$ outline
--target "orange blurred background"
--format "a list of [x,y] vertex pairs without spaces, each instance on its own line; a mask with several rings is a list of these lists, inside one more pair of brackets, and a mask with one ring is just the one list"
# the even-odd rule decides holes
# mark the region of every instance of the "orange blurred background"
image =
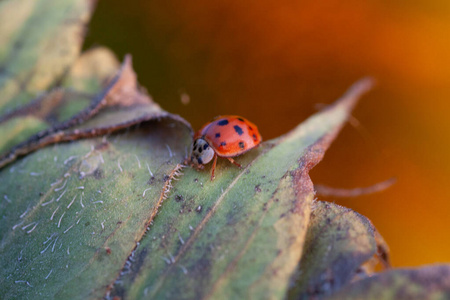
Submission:
[[[310,173],[315,183],[341,188],[351,188],[368,186],[395,176],[398,180],[394,186],[384,192],[348,199],[325,199],[351,208],[370,218],[391,247],[393,266],[410,266],[450,261],[450,176],[449,141],[450,123],[447,116],[450,110],[450,1],[399,1],[361,0],[339,1],[213,1],[200,0],[190,1],[135,1],[110,0],[100,1],[88,30],[85,49],[101,44],[110,47],[120,58],[131,52],[140,82],[163,108],[184,117],[197,129],[213,117],[222,114],[239,114],[258,124],[264,139],[268,140],[285,133],[316,111],[317,104],[334,102],[356,80],[365,75],[376,77],[378,84],[376,89],[364,98],[353,114],[362,125],[357,127],[346,126],[321,163]],[[189,95],[189,104],[182,104],[182,94]]]

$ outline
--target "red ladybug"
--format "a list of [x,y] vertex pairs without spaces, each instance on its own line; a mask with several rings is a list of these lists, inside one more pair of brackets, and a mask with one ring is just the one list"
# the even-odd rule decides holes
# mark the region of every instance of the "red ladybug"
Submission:
[[194,136],[194,142],[192,146],[192,152],[190,160],[199,168],[203,168],[203,165],[208,163],[214,158],[212,169],[211,181],[213,180],[217,160],[217,156],[226,158],[231,162],[241,168],[241,165],[234,161],[233,157],[240,155],[250,150],[260,144],[262,139],[257,127],[252,123],[246,119],[239,116],[220,116],[203,126]]

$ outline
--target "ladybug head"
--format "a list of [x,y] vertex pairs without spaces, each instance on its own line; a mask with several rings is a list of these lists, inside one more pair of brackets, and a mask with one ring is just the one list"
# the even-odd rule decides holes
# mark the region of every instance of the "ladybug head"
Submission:
[[204,139],[200,138],[199,138],[194,141],[192,148],[191,161],[192,163],[199,165],[206,164],[210,162],[213,158],[215,153],[214,151],[208,143]]

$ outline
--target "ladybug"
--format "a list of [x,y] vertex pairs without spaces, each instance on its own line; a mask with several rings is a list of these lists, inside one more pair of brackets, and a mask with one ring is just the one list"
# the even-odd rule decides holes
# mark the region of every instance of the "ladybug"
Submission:
[[214,173],[218,156],[226,158],[232,163],[241,168],[241,165],[234,161],[233,157],[240,155],[252,149],[260,144],[262,139],[257,127],[251,122],[246,119],[239,116],[227,115],[217,117],[211,122],[203,126],[194,136],[194,141],[191,154],[190,161],[198,168],[202,169],[204,165],[214,159],[212,168],[211,181],[215,178]]

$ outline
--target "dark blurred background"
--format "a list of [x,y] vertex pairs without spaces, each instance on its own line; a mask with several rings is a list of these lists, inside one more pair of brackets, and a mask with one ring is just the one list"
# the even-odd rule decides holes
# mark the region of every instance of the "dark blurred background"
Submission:
[[405,0],[401,1],[362,0],[298,1],[208,1],[204,0],[136,1],[110,0],[99,2],[87,35],[85,50],[100,44],[111,48],[121,60],[126,53],[132,53],[139,81],[163,108],[186,118],[196,129],[215,116],[223,114],[238,114],[246,117],[258,125],[265,140],[274,138],[290,130],[317,110],[317,105],[332,103],[356,80],[365,75],[376,77],[378,84],[376,89],[364,98],[353,114],[361,124],[358,128],[347,125],[319,165],[310,173],[314,182],[334,187],[349,188],[368,186],[395,176],[398,180],[394,186],[383,192],[356,198],[326,199],[351,208],[370,218],[391,247],[393,266],[409,266],[450,261],[450,161],[449,157],[450,59],[450,1]]

